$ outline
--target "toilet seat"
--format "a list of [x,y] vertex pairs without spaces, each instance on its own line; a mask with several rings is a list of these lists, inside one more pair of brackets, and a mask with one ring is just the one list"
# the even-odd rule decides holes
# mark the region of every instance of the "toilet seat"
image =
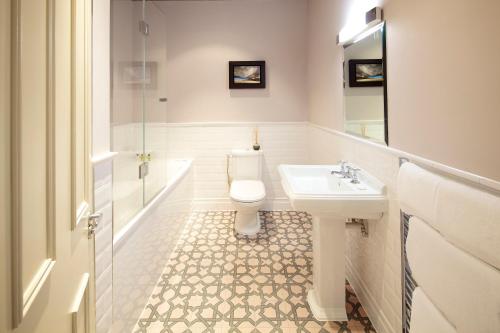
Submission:
[[251,203],[258,202],[264,199],[266,195],[265,188],[263,182],[258,180],[237,180],[232,182],[230,191],[230,195],[231,199],[238,202],[247,203]]

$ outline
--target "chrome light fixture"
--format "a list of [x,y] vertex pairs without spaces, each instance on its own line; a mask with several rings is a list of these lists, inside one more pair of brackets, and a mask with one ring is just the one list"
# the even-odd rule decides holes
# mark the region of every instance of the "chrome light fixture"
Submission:
[[341,30],[337,36],[337,44],[342,46],[354,43],[360,40],[374,32],[375,30],[379,29],[381,24],[383,24],[383,11],[381,7],[375,7],[365,13],[364,20],[360,19],[352,20],[345,26]]

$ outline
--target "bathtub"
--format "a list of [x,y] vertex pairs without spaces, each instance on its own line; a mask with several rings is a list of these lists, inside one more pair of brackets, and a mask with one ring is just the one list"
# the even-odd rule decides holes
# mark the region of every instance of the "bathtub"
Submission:
[[[188,179],[192,164],[192,160],[184,159],[177,159],[167,161],[167,174],[172,176],[168,179],[167,184],[158,194],[154,199],[153,199],[138,213],[114,236],[113,243],[113,247],[114,251],[118,251],[119,249],[142,223],[150,212],[156,209],[169,198],[169,195],[175,190],[177,186],[186,179],[192,182],[192,180]],[[191,200],[191,198],[186,198],[187,202]]]
[[192,160],[170,160],[167,164],[167,174],[172,175],[168,180],[166,187],[114,236],[113,247],[113,332],[131,332],[165,267],[189,219],[193,192],[192,171]]

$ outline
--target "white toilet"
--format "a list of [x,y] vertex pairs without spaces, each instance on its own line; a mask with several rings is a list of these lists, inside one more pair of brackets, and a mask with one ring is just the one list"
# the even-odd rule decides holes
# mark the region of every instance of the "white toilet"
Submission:
[[254,235],[260,231],[260,220],[258,211],[263,204],[266,196],[266,192],[263,182],[261,181],[262,151],[246,150],[233,150],[231,153],[231,170],[232,180],[230,188],[230,197],[236,210],[235,231],[240,234],[247,235]]

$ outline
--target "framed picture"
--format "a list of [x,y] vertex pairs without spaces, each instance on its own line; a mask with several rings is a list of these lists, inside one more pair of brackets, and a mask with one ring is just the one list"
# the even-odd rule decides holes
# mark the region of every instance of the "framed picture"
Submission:
[[265,61],[229,61],[229,89],[262,89],[266,88],[266,66]]
[[130,62],[120,62],[119,67],[121,83],[124,87],[137,88],[155,89],[157,85],[157,62],[150,62],[132,61]]
[[384,72],[382,59],[350,59],[349,62],[349,87],[378,87],[383,86],[384,78]]

